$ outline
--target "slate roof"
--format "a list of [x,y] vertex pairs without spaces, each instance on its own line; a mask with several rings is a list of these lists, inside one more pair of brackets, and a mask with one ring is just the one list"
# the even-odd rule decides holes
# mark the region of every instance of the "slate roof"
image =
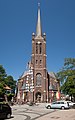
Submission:
[[21,89],[24,90],[26,88],[26,84],[24,83]]
[[56,79],[56,76],[54,72],[50,72],[49,75],[54,78]]

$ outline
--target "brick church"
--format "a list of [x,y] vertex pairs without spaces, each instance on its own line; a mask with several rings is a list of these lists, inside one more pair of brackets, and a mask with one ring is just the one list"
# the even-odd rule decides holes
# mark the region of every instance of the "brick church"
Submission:
[[28,68],[21,76],[18,80],[17,89],[17,101],[21,101],[26,102],[30,101],[37,102],[49,102],[51,100],[56,99],[56,92],[59,91],[59,82],[56,78],[55,74],[53,72],[49,73],[47,70],[46,63],[46,56],[47,58],[46,51],[46,34],[44,33],[42,33],[41,18],[40,10],[40,6],[38,6],[37,22],[36,29],[36,33],[32,33],[32,50],[31,59],[28,63]]

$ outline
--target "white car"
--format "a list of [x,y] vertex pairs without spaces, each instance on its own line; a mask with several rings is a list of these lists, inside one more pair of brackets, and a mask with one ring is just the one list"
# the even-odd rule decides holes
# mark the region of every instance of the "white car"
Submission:
[[75,104],[74,102],[68,101],[66,102],[68,102],[70,107],[73,107]]
[[66,101],[57,101],[50,103],[46,104],[46,108],[48,109],[53,108],[53,109],[55,108],[58,109],[56,108],[61,109],[69,109],[70,107],[68,102]]

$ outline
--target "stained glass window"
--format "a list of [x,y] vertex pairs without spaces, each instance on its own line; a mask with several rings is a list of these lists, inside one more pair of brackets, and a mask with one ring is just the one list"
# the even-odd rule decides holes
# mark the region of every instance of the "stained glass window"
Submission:
[[41,85],[41,81],[42,77],[40,73],[39,72],[36,76],[36,85],[39,85],[37,86]]

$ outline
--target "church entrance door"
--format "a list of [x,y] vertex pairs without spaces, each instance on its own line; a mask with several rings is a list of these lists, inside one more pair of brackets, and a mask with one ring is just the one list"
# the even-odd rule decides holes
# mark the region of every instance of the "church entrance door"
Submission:
[[41,94],[42,93],[38,92],[36,94],[36,100],[37,102],[41,102]]

